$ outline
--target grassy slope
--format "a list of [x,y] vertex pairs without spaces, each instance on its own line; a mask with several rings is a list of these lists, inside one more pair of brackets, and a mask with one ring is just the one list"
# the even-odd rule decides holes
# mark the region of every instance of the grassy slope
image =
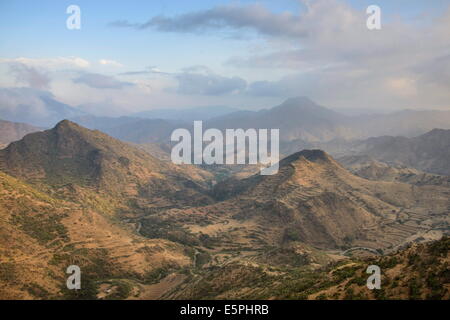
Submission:
[[[165,240],[149,240],[135,235],[122,224],[92,210],[84,208],[77,204],[55,199],[12,177],[0,172],[0,299],[29,299],[94,298],[99,282],[117,279],[127,279],[145,282],[148,277],[152,278],[152,273],[160,268],[178,269],[191,264],[190,258],[185,255],[183,247]],[[66,278],[65,269],[72,264],[79,265],[82,271],[83,290],[75,295],[64,288]]]
[[[432,243],[416,245],[392,255],[362,260],[356,259],[349,259],[329,264],[328,266],[314,269],[310,265],[295,267],[242,263],[231,263],[222,267],[212,267],[204,269],[200,275],[190,277],[185,283],[172,292],[169,298],[188,299],[450,299],[450,258],[449,254],[450,244],[450,238],[445,238]],[[369,265],[378,265],[381,269],[382,277],[381,290],[369,290],[365,284],[369,276],[365,271]]]

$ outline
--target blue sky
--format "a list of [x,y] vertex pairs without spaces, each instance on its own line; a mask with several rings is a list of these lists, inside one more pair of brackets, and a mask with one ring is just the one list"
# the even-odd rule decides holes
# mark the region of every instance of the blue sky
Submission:
[[[347,0],[209,1],[144,1],[134,0],[122,1],[88,0],[57,1],[1,0],[0,5],[0,86],[5,88],[30,86],[50,92],[61,101],[75,106],[104,105],[117,114],[162,107],[184,107],[202,105],[228,105],[244,108],[268,107],[294,95],[307,95],[319,102],[335,108],[378,108],[391,109],[414,108],[447,108],[448,97],[443,90],[448,83],[447,64],[450,53],[449,34],[444,31],[448,25],[450,0],[394,0]],[[370,32],[365,28],[366,8],[373,3],[381,7],[383,30]],[[73,3],[81,8],[82,30],[67,30],[65,9]],[[420,89],[422,81],[429,80],[437,62],[444,63],[438,78],[428,82],[427,94]],[[140,30],[131,26],[145,23],[158,16],[167,18],[164,24],[154,20],[149,27]],[[60,58],[85,60],[89,65],[81,67],[75,63],[51,60]],[[130,26],[118,27],[110,24],[117,21],[126,22]],[[120,97],[136,97],[136,100],[124,104]],[[356,95],[353,81],[361,87]],[[96,109],[97,113],[105,112],[105,107]]]
[[[0,42],[0,49],[4,57],[28,56],[38,58],[57,56],[80,56],[90,60],[101,59],[106,55],[111,59],[122,61],[131,67],[139,68],[147,64],[155,64],[174,69],[206,62],[212,66],[221,67],[221,63],[237,51],[245,49],[247,44],[227,39],[225,46],[222,36],[213,35],[169,34],[150,30],[139,32],[133,30],[112,28],[107,25],[112,21],[124,19],[136,22],[145,22],[152,16],[163,15],[170,16],[207,9],[212,7],[231,3],[244,5],[254,3],[254,1],[242,1],[194,0],[190,1],[134,0],[123,1],[97,0],[60,1],[48,0],[32,1],[26,0],[2,0],[0,5],[1,13],[0,29],[5,33]],[[391,1],[355,0],[347,2],[363,12],[368,5],[376,3],[383,9],[383,13],[388,17],[399,15],[412,21],[424,12],[435,15],[448,6],[449,1],[443,0],[424,1],[398,0]],[[82,29],[76,32],[67,30],[65,24],[67,17],[65,10],[71,3],[80,6],[82,13]],[[288,11],[296,13],[302,10],[302,6],[298,1],[290,0],[258,1],[274,12]],[[183,59],[179,59],[180,49],[183,53]]]
[[[26,0],[15,0],[13,1],[2,1],[1,8],[3,13],[0,28],[8,31],[8,36],[2,39],[0,49],[5,57],[31,56],[37,58],[43,58],[53,56],[80,56],[90,60],[102,59],[106,56],[111,59],[122,61],[132,68],[142,68],[143,66],[156,64],[170,71],[196,64],[206,64],[220,68],[221,62],[234,53],[246,47],[241,41],[228,40],[225,46],[221,36],[207,35],[173,34],[161,33],[150,30],[139,32],[133,30],[113,28],[108,26],[110,22],[123,19],[139,22],[147,21],[151,16],[164,15],[171,16],[229,3],[225,1],[146,1],[142,0],[118,1],[95,0],[91,1],[64,1],[44,0],[37,3]],[[77,4],[82,10],[82,29],[76,32],[67,30],[65,24],[67,17],[65,10],[70,4]],[[299,6],[295,1],[264,1],[273,11],[298,10]],[[242,1],[238,3],[253,3],[249,1]],[[182,51],[183,57],[179,58]]]

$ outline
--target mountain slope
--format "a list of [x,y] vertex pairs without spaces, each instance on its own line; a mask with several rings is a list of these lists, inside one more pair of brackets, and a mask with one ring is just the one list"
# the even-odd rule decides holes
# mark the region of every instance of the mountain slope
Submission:
[[450,130],[435,129],[425,134],[411,138],[386,136],[375,138],[371,138],[363,142],[358,148],[357,153],[367,155],[375,159],[389,163],[399,163],[427,172],[444,175],[450,175]]
[[[450,241],[448,237],[437,241],[419,245],[415,244],[406,249],[381,257],[371,257],[364,259],[359,259],[355,257],[344,259],[319,268],[290,268],[251,263],[231,263],[219,268],[206,268],[203,277],[191,278],[189,283],[181,285],[173,290],[167,298],[186,299],[259,299],[332,300],[450,300],[450,275],[448,267],[450,260]],[[368,265],[378,265],[381,270],[381,288],[372,290],[367,288],[367,280],[370,275],[366,272]]]
[[[304,150],[281,160],[278,174],[271,176],[263,176],[257,175],[241,180],[232,179],[218,184],[214,190],[214,196],[221,202],[201,208],[178,209],[168,210],[160,217],[165,224],[181,220],[184,228],[197,235],[202,233],[216,239],[217,246],[222,247],[262,248],[266,246],[279,246],[293,241],[297,241],[322,248],[348,248],[355,246],[390,249],[401,245],[406,241],[420,237],[437,228],[446,226],[449,206],[448,187],[428,185],[412,187],[407,183],[370,181],[351,174],[327,154],[319,150]],[[195,224],[202,218],[207,227],[199,228]],[[144,232],[148,223],[144,221]],[[429,218],[434,221],[431,227]]]
[[0,144],[7,145],[12,142],[22,139],[26,135],[30,133],[40,131],[40,129],[36,127],[23,123],[17,123],[8,121],[0,120]]
[[238,112],[213,119],[207,123],[207,126],[220,129],[235,128],[259,128],[280,129],[280,140],[303,139],[309,141],[316,141],[329,140],[338,135],[343,128],[339,124],[345,117],[333,111],[320,106],[305,97],[290,98],[280,105],[270,109],[257,112]]
[[313,147],[324,148],[319,145],[307,145],[311,143],[322,143],[331,141],[365,139],[382,135],[402,135],[411,137],[419,135],[436,128],[450,129],[450,111],[419,111],[407,110],[390,114],[374,115],[348,116],[321,106],[305,97],[298,97],[287,100],[280,105],[267,110],[262,110],[257,112],[245,111],[237,112],[213,119],[207,122],[208,127],[223,129],[232,128],[255,128],[280,129],[280,138],[283,143],[292,142],[298,146],[285,147],[293,151],[300,150],[299,145],[303,148],[309,148]]
[[395,181],[418,185],[433,185],[450,186],[450,177],[446,176],[427,173],[418,170],[401,164],[395,164],[393,163],[389,164],[374,159],[368,156],[363,155],[359,156],[345,156],[337,159],[343,166],[356,175],[369,180],[380,181]]
[[[0,299],[70,299],[77,298],[92,299],[96,297],[97,287],[103,282],[107,282],[111,279],[129,279],[126,281],[146,281],[147,275],[162,268],[180,268],[191,264],[190,258],[185,255],[183,247],[165,240],[149,240],[134,234],[129,226],[112,220],[107,216],[75,203],[55,199],[12,177],[0,172]],[[66,268],[74,263],[82,269],[82,290],[75,295],[64,288],[67,279]]]
[[74,199],[80,194],[78,187],[84,188],[83,191],[104,195],[123,203],[133,201],[139,206],[140,201],[146,203],[141,205],[147,207],[172,206],[178,204],[193,204],[208,203],[208,197],[203,193],[202,185],[206,186],[208,174],[191,166],[179,167],[160,161],[143,151],[100,132],[88,130],[69,121],[62,121],[54,129],[29,135],[0,151],[0,169],[13,176],[42,185],[49,185],[60,192],[75,192]]
[[[400,300],[450,300],[450,274],[448,266],[450,259],[450,238],[445,237],[437,241],[424,244],[414,244],[405,249],[384,257],[359,261],[330,270],[328,276],[334,278],[332,283],[326,277],[316,285],[315,293],[308,295],[308,299],[345,299],[349,300],[362,299],[372,299],[385,300],[389,299]],[[368,265],[378,265],[381,270],[381,288],[377,290],[368,290],[366,283],[367,275],[366,270]],[[323,284],[327,289],[320,288]]]

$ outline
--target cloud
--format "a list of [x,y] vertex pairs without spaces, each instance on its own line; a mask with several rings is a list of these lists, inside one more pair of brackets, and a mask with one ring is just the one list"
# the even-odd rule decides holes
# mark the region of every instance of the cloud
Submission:
[[205,67],[201,66],[196,66],[184,69],[182,73],[177,74],[175,77],[178,81],[178,86],[175,91],[180,94],[189,95],[198,95],[217,96],[221,95],[242,93],[247,88],[247,82],[243,79],[239,77],[227,77],[215,74]]
[[49,89],[52,75],[56,72],[63,71],[85,69],[91,65],[88,61],[78,57],[63,57],[39,59],[20,57],[18,58],[8,59],[4,58],[0,58],[0,64],[3,64],[7,66],[10,74],[14,77],[15,82],[21,85],[25,85],[31,88],[40,89]]
[[402,108],[450,108],[450,33],[450,7],[438,17],[434,17],[429,23],[416,22],[412,24],[400,19],[389,21],[383,20],[381,31],[369,31],[365,24],[366,15],[359,11],[340,1],[317,1],[303,1],[306,5],[306,10],[299,15],[296,30],[303,30],[297,34],[287,31],[294,41],[285,41],[275,37],[268,37],[268,49],[260,51],[256,54],[234,56],[227,61],[226,65],[245,69],[287,70],[291,75],[284,76],[278,81],[261,81],[249,85],[248,93],[256,96],[275,95],[282,97],[307,95],[324,104],[341,107]]
[[167,75],[171,75],[170,73],[164,72],[162,71],[158,68],[154,66],[150,66],[145,69],[146,70],[133,71],[123,72],[118,75],[128,76],[143,75],[156,74]]
[[135,85],[133,83],[121,81],[111,76],[108,76],[96,73],[83,73],[78,77],[73,80],[74,83],[79,83],[84,84],[90,87],[100,89],[121,89],[125,87],[131,86]]
[[[430,16],[408,20],[398,17],[388,19],[390,12],[383,12],[382,30],[370,32],[366,27],[366,8],[356,9],[350,5],[351,1],[337,0],[297,0],[304,6],[298,13],[274,12],[260,4],[250,5],[225,5],[178,15],[149,17],[148,21],[116,21],[111,25],[139,30],[216,35],[223,38],[224,33],[239,34],[242,39],[252,38],[250,43],[245,42],[239,49],[233,45],[222,53],[235,52],[222,66],[227,69],[227,74],[217,74],[203,66],[188,67],[178,72],[166,72],[155,67],[139,68],[111,76],[95,73],[100,66],[114,66],[113,60],[103,59],[94,63],[93,70],[89,61],[76,57],[63,57],[44,59],[19,58],[15,59],[0,59],[0,63],[20,64],[13,73],[1,79],[5,86],[14,86],[14,80],[20,84],[43,89],[51,85],[52,91],[59,99],[71,105],[88,104],[109,112],[111,104],[117,109],[146,108],[149,103],[157,105],[220,104],[269,106],[271,102],[292,96],[306,95],[324,105],[353,108],[449,108],[450,101],[450,9],[440,12],[440,16]],[[205,49],[209,49],[209,44],[205,44]],[[254,81],[248,83],[244,78]],[[228,46],[224,39],[223,46]]]
[[40,71],[33,67],[31,67],[21,63],[9,63],[10,72],[11,72],[15,78],[16,82],[23,83],[27,85],[31,88],[42,89],[49,89],[50,80],[49,76],[44,72]]
[[124,76],[128,76],[145,75],[153,73],[147,70],[141,70],[139,71],[129,71],[120,73],[117,75]]
[[58,121],[69,118],[82,115],[84,113],[79,110],[56,100],[53,94],[47,91],[28,88],[0,88],[0,118],[12,121],[29,123],[37,126],[48,127],[55,125]]
[[14,114],[18,116],[16,109],[18,106],[23,105],[30,106],[32,113],[39,114],[43,116],[47,116],[48,114],[46,110],[45,105],[41,98],[44,96],[51,97],[50,93],[44,91],[27,88],[0,88],[0,116],[6,119],[8,114]]
[[122,64],[118,62],[113,60],[101,59],[100,61],[99,59],[99,64],[102,65],[106,66],[119,67],[123,67],[123,65]]
[[257,81],[250,84],[246,93],[250,95],[257,96],[282,96],[287,97],[296,95],[289,91],[290,90],[283,86],[281,82],[261,81]]
[[39,68],[44,68],[52,70],[61,69],[73,68],[78,69],[84,69],[90,67],[90,62],[86,60],[79,57],[61,57],[41,59],[35,59],[31,58],[19,57],[20,58],[8,59],[0,59],[0,63],[19,63],[30,67]]
[[302,26],[298,21],[299,17],[288,12],[278,14],[274,14],[260,4],[254,4],[243,7],[232,5],[218,6],[211,9],[184,14],[173,17],[157,16],[153,17],[145,23],[134,23],[124,20],[117,21],[110,23],[110,26],[140,29],[147,29],[149,28],[164,32],[195,33],[227,28],[234,29],[252,29],[262,34],[277,36],[300,36],[304,34]]
[[232,93],[242,93],[253,96],[272,96],[287,97],[291,95],[309,95],[320,102],[324,101],[332,105],[357,107],[362,106],[394,108],[417,107],[425,108],[440,107],[449,107],[450,88],[450,7],[438,17],[426,17],[427,23],[416,20],[410,24],[399,17],[390,20],[383,14],[382,29],[378,31],[369,31],[366,26],[367,15],[365,10],[357,10],[344,1],[332,0],[299,0],[304,8],[297,14],[287,12],[275,13],[260,4],[248,5],[229,5],[172,16],[155,16],[144,22],[118,21],[112,25],[140,30],[149,29],[164,32],[189,33],[215,33],[221,37],[225,31],[257,35],[265,41],[265,49],[246,55],[241,54],[230,58],[224,65],[249,70],[253,69],[284,70],[289,74],[276,81],[261,80],[246,85],[242,78],[225,78],[217,75],[194,71],[186,71],[178,75],[179,87],[177,92],[187,94],[218,95]]

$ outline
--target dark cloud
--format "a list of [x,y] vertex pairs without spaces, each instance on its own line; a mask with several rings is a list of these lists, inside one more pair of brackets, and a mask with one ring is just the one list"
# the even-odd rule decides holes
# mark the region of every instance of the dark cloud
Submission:
[[102,89],[121,89],[130,86],[135,85],[129,82],[120,81],[113,77],[95,73],[84,73],[72,81],[76,83],[81,83],[93,88]]
[[131,23],[126,20],[118,20],[109,23],[108,26],[115,27],[137,27],[137,25]]

